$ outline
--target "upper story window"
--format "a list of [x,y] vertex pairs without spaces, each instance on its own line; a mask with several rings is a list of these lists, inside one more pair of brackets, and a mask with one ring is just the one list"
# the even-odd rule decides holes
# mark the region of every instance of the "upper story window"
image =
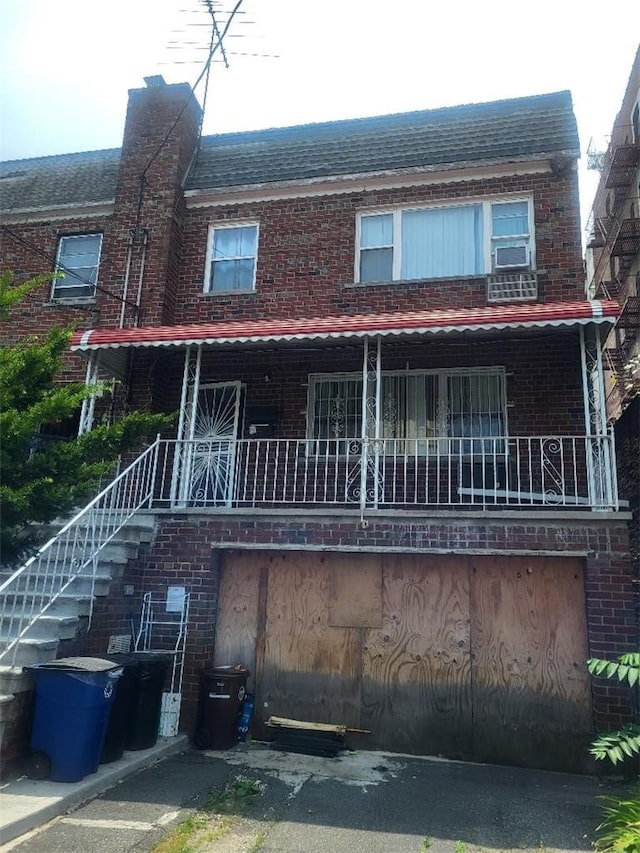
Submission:
[[102,242],[102,234],[83,234],[61,237],[59,241],[56,268],[56,272],[64,274],[53,281],[52,299],[69,298],[82,298],[93,297],[95,294]]
[[210,231],[209,240],[205,292],[218,293],[226,293],[242,291],[252,291],[255,287],[255,280],[258,236],[258,226],[255,222],[229,225],[213,226]]
[[376,213],[364,213],[359,216],[357,278],[361,283],[401,280],[441,278],[478,275],[505,269],[527,269],[532,266],[531,199],[503,200],[413,209],[397,209]]

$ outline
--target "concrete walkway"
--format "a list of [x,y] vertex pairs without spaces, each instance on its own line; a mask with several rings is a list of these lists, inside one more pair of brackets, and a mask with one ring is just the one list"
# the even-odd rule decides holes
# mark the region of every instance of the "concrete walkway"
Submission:
[[98,771],[75,783],[52,782],[48,780],[36,781],[23,777],[0,785],[0,844],[4,844],[66,812],[111,787],[123,779],[157,761],[185,750],[189,746],[186,734],[172,738],[160,738],[155,746],[150,749],[126,752],[121,759],[112,763],[99,765]]
[[199,850],[215,853],[239,853],[250,850],[264,853],[483,853],[516,849],[534,851],[590,851],[598,818],[597,796],[604,791],[595,778],[488,765],[480,765],[376,752],[361,752],[330,759],[283,753],[256,744],[239,746],[227,752],[202,752],[190,749],[137,772],[84,805],[1,848],[26,853],[67,853],[148,851],[179,824],[180,820],[203,804],[207,794],[239,776],[257,781],[262,792],[248,813],[223,837],[207,841]]

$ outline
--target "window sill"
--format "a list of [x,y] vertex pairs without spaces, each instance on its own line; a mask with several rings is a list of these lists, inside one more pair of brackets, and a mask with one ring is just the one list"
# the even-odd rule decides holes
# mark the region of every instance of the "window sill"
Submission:
[[215,299],[226,298],[232,298],[238,296],[258,296],[257,292],[254,288],[250,290],[218,291],[213,291],[203,292],[199,294],[199,298],[206,299],[217,298]]
[[392,280],[376,282],[348,282],[341,285],[343,289],[367,289],[373,287],[385,287],[394,286],[403,287],[415,285],[428,285],[436,283],[457,282],[485,282],[489,274],[483,272],[482,274],[462,276],[456,276],[433,278],[425,278],[401,280]]
[[89,297],[64,297],[52,298],[47,302],[43,303],[44,307],[58,307],[66,305],[93,305],[97,304],[97,300],[95,296]]

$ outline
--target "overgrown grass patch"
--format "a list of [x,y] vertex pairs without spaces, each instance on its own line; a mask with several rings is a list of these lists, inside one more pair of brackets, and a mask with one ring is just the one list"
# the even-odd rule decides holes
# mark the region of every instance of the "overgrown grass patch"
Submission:
[[[229,834],[240,816],[244,815],[262,793],[263,787],[259,781],[241,776],[235,776],[223,788],[210,791],[202,807],[182,821],[171,834],[153,848],[152,853],[195,853],[202,845],[219,839]],[[256,840],[255,852],[259,850],[264,840],[264,835]]]

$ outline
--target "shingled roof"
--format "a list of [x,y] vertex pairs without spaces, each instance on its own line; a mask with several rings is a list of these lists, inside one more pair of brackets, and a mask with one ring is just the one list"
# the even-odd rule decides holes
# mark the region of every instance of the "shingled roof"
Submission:
[[[532,157],[579,156],[579,140],[569,91],[415,112],[202,137],[200,150],[186,181],[185,190],[218,189],[355,174],[384,173],[460,165],[516,161]],[[110,201],[114,198],[120,154],[119,148],[99,151],[0,162],[0,210],[6,212]]]
[[119,148],[96,151],[0,162],[0,211],[11,211],[103,202],[114,200],[120,155]]
[[186,183],[186,189],[220,188],[373,172],[384,172],[467,163],[517,160],[530,156],[579,155],[579,143],[570,92],[558,93],[400,114],[258,131],[208,136],[202,139],[200,152]]

